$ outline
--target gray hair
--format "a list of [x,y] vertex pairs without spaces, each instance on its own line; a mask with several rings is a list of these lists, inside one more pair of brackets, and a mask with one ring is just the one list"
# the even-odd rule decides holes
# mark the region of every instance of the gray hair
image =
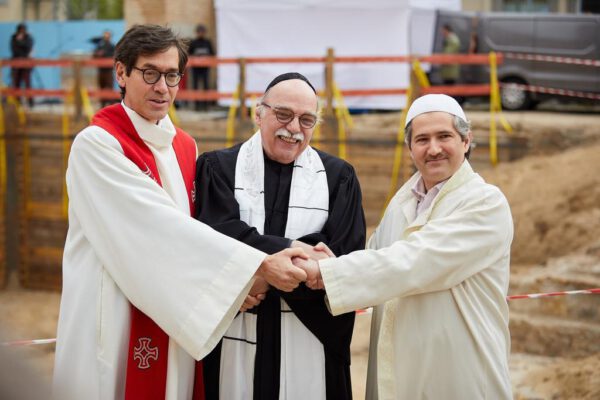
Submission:
[[[461,118],[457,116],[453,116],[453,125],[454,129],[458,132],[461,137],[462,141],[466,141],[471,130],[471,121],[466,121]],[[405,142],[410,150],[411,149],[412,129],[412,122],[411,120],[405,128]],[[465,154],[465,158],[468,159],[470,155],[473,146],[472,142],[468,150]]]

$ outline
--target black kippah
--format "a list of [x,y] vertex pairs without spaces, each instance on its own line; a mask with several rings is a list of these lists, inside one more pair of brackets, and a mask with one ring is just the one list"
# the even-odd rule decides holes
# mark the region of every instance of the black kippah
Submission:
[[280,75],[275,78],[270,82],[265,91],[265,93],[269,91],[272,87],[279,83],[283,81],[297,79],[301,80],[307,83],[316,95],[316,91],[313,86],[305,76],[299,73],[295,72],[289,72]]

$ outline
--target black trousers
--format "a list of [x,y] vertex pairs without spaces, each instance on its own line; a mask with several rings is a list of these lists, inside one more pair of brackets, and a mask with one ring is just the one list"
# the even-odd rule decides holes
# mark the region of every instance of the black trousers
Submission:
[[[201,89],[205,91],[209,89],[209,68],[203,67],[192,68],[192,76],[193,78],[192,83],[193,89],[197,90]],[[195,101],[195,109],[198,110],[202,109],[205,110],[207,109],[209,102],[205,101]],[[200,84],[202,84],[202,88],[200,88]]]
[[[31,73],[32,69],[28,68],[13,68],[11,72],[12,72],[12,78],[13,88],[18,89],[22,88],[21,87],[23,83],[26,89],[31,89]],[[33,97],[28,97],[28,103],[30,107],[33,107]]]

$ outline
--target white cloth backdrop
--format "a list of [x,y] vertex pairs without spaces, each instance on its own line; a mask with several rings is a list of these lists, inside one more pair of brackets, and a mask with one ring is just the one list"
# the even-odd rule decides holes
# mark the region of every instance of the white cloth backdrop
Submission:
[[[217,24],[218,52],[219,57],[274,57],[297,56],[325,56],[328,47],[334,48],[337,56],[394,56],[410,54],[409,35],[413,38],[421,36],[431,41],[434,26],[410,26],[411,6],[428,9],[439,8],[460,11],[460,0],[372,0],[367,2],[359,0],[231,0],[215,0]],[[335,65],[334,78],[339,87],[345,89],[407,88],[409,79],[409,69],[407,64],[393,63],[339,63]],[[294,63],[290,64],[252,64],[248,66],[246,91],[262,92],[270,81],[278,74],[290,71],[297,71],[305,74],[318,89],[324,89],[324,64],[315,64]],[[405,96],[364,96],[344,98],[348,107],[355,108],[398,109],[405,105]],[[237,65],[224,65],[218,67],[218,90],[224,92],[235,92],[239,76]],[[422,29],[423,34],[417,33]]]

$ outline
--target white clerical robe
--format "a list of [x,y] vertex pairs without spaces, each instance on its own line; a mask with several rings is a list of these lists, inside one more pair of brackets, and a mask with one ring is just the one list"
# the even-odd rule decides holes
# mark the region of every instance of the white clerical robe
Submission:
[[64,251],[63,270],[63,288],[59,318],[54,377],[54,396],[58,399],[123,399],[130,326],[130,303],[154,320],[169,337],[166,399],[189,399],[192,395],[195,359],[201,359],[216,345],[236,314],[253,282],[253,276],[265,254],[217,232],[189,216],[189,203],[182,176],[171,144],[176,131],[167,116],[155,126],[125,107],[127,113],[135,128],[154,155],[162,184],[162,188],[125,156],[119,142],[105,130],[95,126],[88,127],[78,134],[71,149],[66,179],[69,197],[69,229]]
[[337,258],[319,261],[331,310],[334,315],[367,306],[378,305],[373,315],[367,388],[367,399],[457,399],[512,399],[508,367],[510,344],[508,310],[506,298],[509,280],[509,260],[513,229],[509,206],[503,194],[495,187],[484,182],[465,161],[459,170],[448,180],[427,210],[416,217],[417,200],[410,190],[421,176],[417,173],[400,189],[390,203],[380,224],[369,241],[368,249]]

